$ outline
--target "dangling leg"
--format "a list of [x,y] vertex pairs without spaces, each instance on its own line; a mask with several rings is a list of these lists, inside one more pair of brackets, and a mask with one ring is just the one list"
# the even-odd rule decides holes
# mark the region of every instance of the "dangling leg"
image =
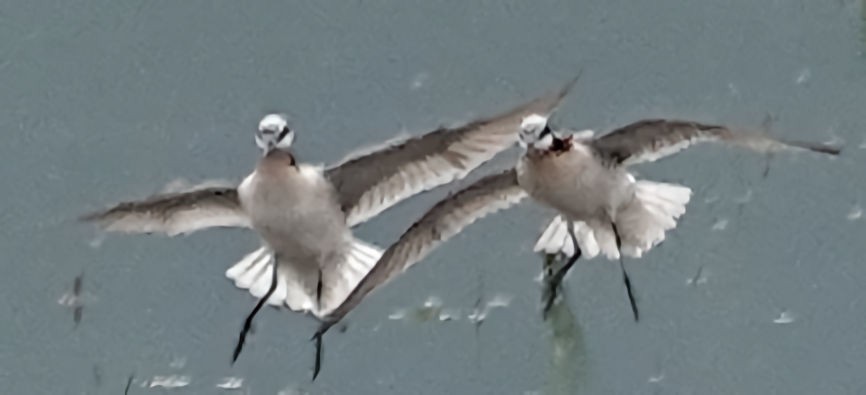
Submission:
[[[314,381],[320,372],[322,356],[322,350],[323,346],[322,342],[322,338],[325,332],[329,329],[332,324],[328,323],[327,325],[323,324],[314,336],[316,343],[316,351],[312,381]],[[323,287],[322,272],[320,268],[319,273],[319,277],[317,285],[317,304],[321,306],[321,296]]]
[[556,289],[553,285],[551,279],[555,276],[554,267],[556,263],[560,261],[559,258],[562,253],[558,252],[559,253],[551,254],[545,253],[543,266],[544,278],[543,276],[544,287],[542,293],[542,302],[544,303],[542,311],[542,316],[543,320],[546,320],[549,309],[551,308],[556,297]]
[[322,347],[323,349],[322,338],[325,332],[320,332],[322,333],[318,333],[313,337],[316,341],[316,351],[312,381],[315,381],[319,373],[321,368],[322,354]]
[[547,280],[547,296],[545,305],[543,311],[543,316],[546,320],[547,315],[555,300],[558,289],[564,277],[572,266],[573,266],[580,257],[582,253],[573,230],[573,223],[568,223],[567,226],[569,236],[574,247],[574,253],[562,267],[553,274],[552,265],[547,265],[547,273],[549,278]]
[[244,345],[246,335],[251,329],[253,318],[275,291],[277,284],[277,267],[278,265],[276,253],[272,257],[272,275],[270,287],[264,296],[259,301],[252,311],[247,317],[244,323],[243,329],[240,333],[239,340],[233,353],[232,364],[236,361]]
[[554,275],[554,267],[555,259],[562,253],[549,254],[545,252],[545,261],[543,267],[544,274],[546,279],[552,278]]
[[611,220],[611,225],[615,238],[616,244],[619,254],[619,261],[621,269],[623,276],[623,281],[625,285],[633,314],[636,323],[639,319],[639,315],[635,299],[633,295],[630,279],[624,267],[621,248],[621,238],[615,223]]
[[576,236],[573,229],[573,224],[568,227],[568,232],[574,247],[574,255],[554,274],[553,279],[555,284],[559,285],[567,273],[580,257],[583,254],[578,244]]
[[338,320],[334,319],[328,319],[326,318],[321,320],[321,323],[319,328],[311,339],[316,341],[316,353],[312,380],[314,382],[320,371],[322,356],[322,338],[324,335]]

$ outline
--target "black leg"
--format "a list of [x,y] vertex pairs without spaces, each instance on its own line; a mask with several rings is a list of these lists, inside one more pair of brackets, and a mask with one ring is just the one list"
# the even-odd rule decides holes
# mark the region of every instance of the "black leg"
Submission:
[[543,269],[544,275],[543,279],[544,283],[544,287],[542,293],[542,300],[544,304],[542,311],[542,316],[543,320],[546,320],[547,314],[555,299],[556,295],[556,288],[552,286],[551,279],[555,276],[554,267],[559,260],[561,252],[558,252],[554,254],[544,254],[544,258]]
[[548,278],[547,281],[547,289],[548,287],[546,302],[543,311],[543,316],[546,320],[547,315],[555,300],[557,294],[557,290],[560,286],[563,279],[569,270],[577,261],[580,257],[582,253],[578,245],[576,236],[574,235],[573,228],[573,224],[569,223],[567,226],[569,236],[574,247],[574,255],[559,269],[554,273],[552,269],[552,265],[548,265],[546,269]]
[[559,255],[559,253],[555,254],[545,254],[546,259],[545,261],[544,270],[546,279],[547,278],[552,278],[554,275],[554,263],[553,259]]
[[134,374],[130,374],[128,378],[126,386],[124,391],[124,395],[128,395],[134,378]]
[[556,297],[556,287],[553,285],[552,280],[554,273],[553,267],[559,260],[561,253],[554,254],[544,254],[544,287],[542,293],[542,300],[544,304],[542,311],[542,319],[546,321],[548,313],[554,302]]
[[620,256],[619,261],[623,278],[633,315],[636,322],[639,320],[639,314],[636,303],[633,293],[631,285],[630,279],[624,267],[621,249],[621,238],[614,222],[611,222],[611,226],[614,234],[617,247]]
[[322,339],[324,335],[332,326],[339,321],[335,319],[324,319],[321,323],[319,328],[312,338],[311,340],[316,340],[316,353],[314,365],[314,370],[312,380],[314,382],[319,373],[321,368],[323,346]]
[[243,347],[247,333],[250,331],[254,317],[257,313],[260,310],[276,289],[277,283],[277,266],[278,264],[276,254],[272,258],[272,275],[270,287],[263,298],[261,298],[252,311],[246,318],[233,354],[232,364],[236,361]]
[[[312,380],[314,382],[319,373],[321,368],[322,355],[323,347],[322,338],[324,334],[333,324],[331,323],[323,323],[313,338],[316,342],[316,353]],[[317,304],[321,306],[321,298],[323,287],[322,272],[320,268],[317,286]]]
[[322,354],[323,349],[322,338],[324,331],[315,337],[316,341],[316,353],[314,365],[314,370],[313,374],[312,381],[315,381],[319,373],[321,368]]

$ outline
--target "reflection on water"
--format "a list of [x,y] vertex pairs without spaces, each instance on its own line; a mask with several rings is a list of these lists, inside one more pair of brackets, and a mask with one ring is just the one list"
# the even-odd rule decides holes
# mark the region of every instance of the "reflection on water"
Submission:
[[492,296],[488,301],[480,296],[475,305],[469,308],[449,307],[443,306],[441,299],[435,296],[429,296],[421,307],[400,308],[389,314],[388,318],[392,320],[407,320],[417,322],[440,321],[453,321],[460,320],[464,318],[470,322],[477,324],[484,321],[492,310],[496,308],[503,308],[509,306],[511,301],[512,297],[508,295],[497,293]]
[[73,309],[73,321],[76,329],[80,323],[83,313],[84,301],[82,295],[82,288],[84,272],[83,271],[80,275],[76,276],[73,282],[72,290],[62,295],[58,301],[59,304]]
[[[549,376],[543,392],[545,395],[556,394],[565,394],[572,395],[580,393],[580,389],[586,387],[587,369],[586,349],[582,329],[579,325],[574,314],[568,304],[565,287],[561,287],[559,291],[561,295],[553,304],[547,316],[547,323],[552,332],[551,341],[551,362],[549,370]],[[551,266],[555,257],[554,255],[545,255],[545,267]]]

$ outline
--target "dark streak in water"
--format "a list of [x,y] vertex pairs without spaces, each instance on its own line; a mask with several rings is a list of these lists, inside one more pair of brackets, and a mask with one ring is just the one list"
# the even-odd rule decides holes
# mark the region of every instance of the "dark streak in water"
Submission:
[[126,386],[124,391],[124,395],[128,395],[134,378],[134,373],[131,373],[128,378]]
[[82,289],[82,285],[84,273],[82,272],[80,275],[75,278],[73,286],[73,295],[77,297],[81,294]]
[[[768,112],[762,121],[761,127],[763,131],[769,134],[771,130],[772,126],[774,122],[778,121],[778,117],[773,115]],[[762,176],[765,180],[768,176],[773,155],[771,151],[766,154],[766,160],[765,167]]]
[[82,315],[83,311],[83,306],[78,305],[80,306],[76,306],[73,310],[73,319],[76,327],[78,326],[81,320]]
[[81,302],[81,295],[83,286],[83,282],[84,272],[83,272],[74,279],[72,294],[75,302],[75,306],[73,310],[73,320],[76,328],[77,328],[81,320],[83,312],[83,305]]
[[704,268],[703,264],[698,268],[697,272],[691,280],[690,283],[691,286],[697,285],[701,278]]
[[[478,272],[478,279],[479,293],[475,303],[474,307],[477,312],[481,312],[484,298],[484,284],[480,269]],[[485,316],[484,318],[478,319],[474,322],[475,331],[476,339],[479,333],[480,327],[483,323]]]
[[[476,268],[478,284],[478,295],[474,306],[475,312],[481,312],[484,296],[484,284],[482,270],[476,262]],[[481,355],[480,332],[480,328],[483,323],[484,319],[478,319],[473,323],[474,329],[476,348],[476,366],[480,371],[481,367]]]
[[[552,332],[551,341],[551,363],[549,373],[549,378],[545,384],[543,394],[559,394],[576,395],[587,387],[587,364],[586,349],[582,329],[579,325],[575,316],[567,302],[566,287],[561,287],[560,296],[552,305],[545,321],[548,325]],[[552,266],[555,255],[545,255],[545,268]]]
[[771,153],[767,153],[766,155],[766,159],[765,168],[763,172],[762,176],[765,180],[768,176],[770,171],[771,163],[771,162],[773,158],[773,154]]

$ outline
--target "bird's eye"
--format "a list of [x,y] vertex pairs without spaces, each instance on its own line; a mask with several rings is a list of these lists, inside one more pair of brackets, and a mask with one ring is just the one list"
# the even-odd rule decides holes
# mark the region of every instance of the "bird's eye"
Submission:
[[539,138],[542,138],[551,133],[551,130],[549,126],[545,126],[543,130],[539,133]]
[[282,127],[278,135],[277,136],[277,140],[281,140],[290,132],[290,128],[286,126],[285,126],[283,127]]

